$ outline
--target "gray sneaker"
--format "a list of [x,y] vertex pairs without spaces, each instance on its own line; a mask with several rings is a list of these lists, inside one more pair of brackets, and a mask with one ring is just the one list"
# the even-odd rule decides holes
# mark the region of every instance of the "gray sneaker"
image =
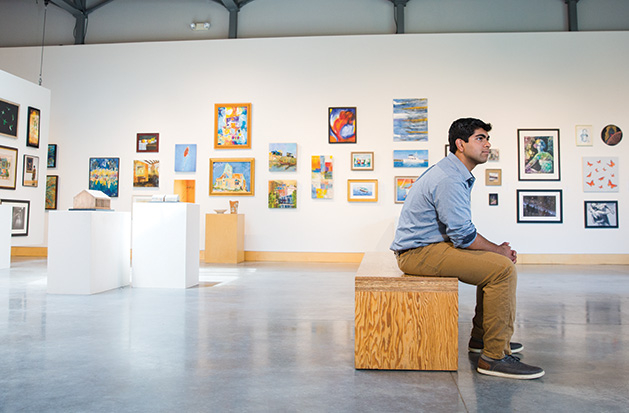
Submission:
[[544,370],[538,367],[532,366],[522,363],[518,357],[511,355],[506,355],[504,358],[497,360],[481,355],[478,360],[477,371],[483,374],[500,377],[516,379],[535,379],[541,377],[545,374]]

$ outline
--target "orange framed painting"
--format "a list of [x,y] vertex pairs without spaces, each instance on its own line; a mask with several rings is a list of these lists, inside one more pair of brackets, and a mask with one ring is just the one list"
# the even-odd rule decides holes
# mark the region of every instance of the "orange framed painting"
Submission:
[[215,104],[215,126],[214,149],[251,149],[251,103],[234,103],[232,104]]
[[210,158],[210,182],[209,195],[236,195],[253,196],[255,185],[255,158]]

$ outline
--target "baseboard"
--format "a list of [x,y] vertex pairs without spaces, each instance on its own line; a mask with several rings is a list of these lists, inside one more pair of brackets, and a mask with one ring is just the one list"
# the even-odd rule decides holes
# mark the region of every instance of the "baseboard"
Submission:
[[317,262],[340,263],[360,263],[364,254],[362,253],[337,253],[315,252],[271,252],[249,251],[245,251],[245,261],[264,261],[297,262]]
[[47,257],[47,247],[11,247],[11,256],[16,257],[43,257],[43,258]]
[[629,254],[518,254],[518,264],[547,264],[570,265],[629,265]]

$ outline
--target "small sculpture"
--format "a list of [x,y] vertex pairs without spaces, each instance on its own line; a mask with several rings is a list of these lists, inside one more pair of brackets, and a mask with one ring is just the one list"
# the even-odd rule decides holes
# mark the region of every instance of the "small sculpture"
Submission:
[[229,201],[230,205],[230,214],[236,214],[238,213],[238,209],[239,201]]

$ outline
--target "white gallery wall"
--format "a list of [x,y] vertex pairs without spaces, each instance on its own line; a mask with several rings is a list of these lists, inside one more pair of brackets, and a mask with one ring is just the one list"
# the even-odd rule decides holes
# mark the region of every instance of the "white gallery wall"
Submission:
[[[522,254],[626,254],[629,250],[624,212],[629,201],[629,180],[623,175],[628,161],[628,137],[615,147],[606,146],[598,137],[603,126],[615,124],[629,131],[627,66],[629,66],[629,32],[399,35],[196,41],[185,42],[45,47],[42,85],[51,90],[50,143],[58,144],[58,167],[47,172],[59,176],[59,209],[71,209],[73,196],[87,187],[89,157],[120,157],[120,196],[111,200],[114,210],[131,211],[133,196],[172,192],[174,179],[196,179],[196,199],[203,215],[217,208],[228,208],[228,200],[240,200],[240,212],[246,214],[245,249],[251,251],[356,252],[388,249],[401,205],[394,203],[394,176],[420,175],[424,169],[393,168],[393,149],[429,149],[430,165],[443,158],[448,127],[455,118],[472,116],[493,123],[492,145],[500,150],[500,161],[474,169],[477,180],[473,193],[473,216],[481,234],[497,242],[508,241]],[[517,155],[517,128],[556,128],[560,130],[561,182],[518,182]],[[255,197],[208,196],[209,158],[235,158],[256,158]],[[214,103],[252,103],[252,148],[248,150],[214,150]],[[563,191],[563,224],[516,224],[516,189],[561,189]],[[428,98],[429,142],[416,143],[392,142],[392,100],[398,98]],[[621,185],[617,193],[584,193],[582,187],[582,160],[584,156],[618,156]],[[357,144],[328,144],[326,117],[328,106],[357,106]],[[32,81],[38,80],[41,48],[0,48],[0,69]],[[310,197],[310,156],[331,154],[334,158],[334,200],[315,200]],[[596,200],[619,200],[619,229],[584,229],[583,201]],[[298,180],[298,205],[296,210],[268,210],[267,193],[269,179],[294,179]],[[275,142],[298,142],[298,170],[293,173],[268,172],[268,146]],[[133,188],[133,159],[160,159],[160,189]],[[363,178],[379,180],[378,203],[348,203],[347,180]],[[198,144],[197,173],[174,173],[174,144]],[[155,132],[161,134],[159,154],[136,154],[136,133]],[[351,151],[374,151],[375,171],[350,171]],[[575,125],[592,125],[595,137],[592,147],[575,146]],[[484,168],[502,168],[502,186],[485,187]],[[488,206],[488,193],[499,193],[499,206]]]

